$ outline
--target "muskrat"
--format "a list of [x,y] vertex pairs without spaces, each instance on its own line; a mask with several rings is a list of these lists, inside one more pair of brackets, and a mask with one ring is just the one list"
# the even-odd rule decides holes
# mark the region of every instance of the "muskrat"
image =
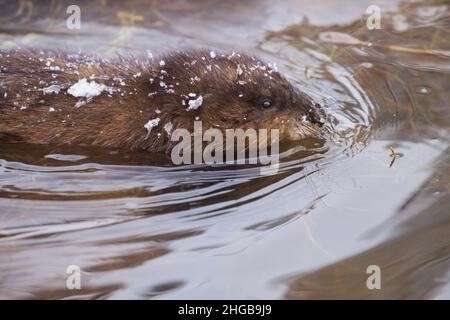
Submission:
[[157,59],[151,57],[140,59],[119,57],[114,61],[76,54],[17,50],[13,51],[0,51],[0,140],[19,141],[35,144],[73,145],[90,145],[119,148],[138,149],[154,152],[169,152],[176,142],[170,141],[170,133],[177,128],[192,130],[194,120],[201,120],[204,128],[279,129],[280,141],[301,139],[317,133],[323,121],[322,109],[306,94],[293,87],[277,70],[275,65],[267,64],[256,58],[245,54],[233,53],[227,54],[204,50],[196,50],[172,53]]

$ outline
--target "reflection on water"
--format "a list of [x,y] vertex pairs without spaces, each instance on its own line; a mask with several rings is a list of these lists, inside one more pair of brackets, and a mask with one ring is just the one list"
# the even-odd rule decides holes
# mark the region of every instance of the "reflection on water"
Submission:
[[[283,153],[280,170],[276,175],[260,176],[259,168],[248,166],[171,166],[155,154],[90,148],[61,148],[1,143],[0,155],[0,298],[295,298],[450,298],[449,269],[450,237],[449,156],[450,94],[449,61],[450,7],[445,1],[377,2],[382,10],[382,29],[370,31],[365,27],[365,10],[373,1],[344,6],[342,2],[287,0],[275,3],[268,1],[179,1],[81,2],[82,28],[74,31],[65,28],[67,1],[52,1],[45,5],[24,1],[0,1],[0,48],[5,49],[23,46],[92,52],[101,55],[114,55],[116,51],[138,55],[162,52],[175,48],[205,46],[254,52],[267,60],[276,62],[288,78],[325,106],[328,117],[323,140],[310,140]],[[82,290],[66,290],[66,268],[73,263],[82,268]],[[368,265],[381,267],[382,290],[367,290]]]

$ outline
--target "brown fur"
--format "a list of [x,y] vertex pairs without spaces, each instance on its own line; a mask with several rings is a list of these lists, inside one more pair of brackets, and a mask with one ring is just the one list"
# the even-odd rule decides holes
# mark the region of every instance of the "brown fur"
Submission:
[[[321,111],[307,95],[298,91],[276,71],[257,59],[246,55],[217,53],[216,57],[208,51],[181,52],[165,56],[160,59],[137,60],[130,58],[120,58],[116,61],[59,53],[40,53],[25,51],[2,51],[0,55],[0,140],[14,140],[37,144],[76,145],[91,145],[140,149],[157,152],[169,152],[176,142],[171,142],[163,126],[170,121],[174,128],[185,128],[192,132],[194,119],[202,120],[204,128],[218,128],[222,130],[235,128],[280,129],[280,139],[297,139],[316,131],[320,124]],[[80,99],[66,92],[69,87],[85,77],[90,82],[92,75],[95,82],[114,88],[112,94],[104,91],[82,107],[74,107]],[[189,93],[203,96],[203,103],[197,110],[187,110]],[[159,117],[161,122],[149,134],[144,126],[150,120]],[[261,108],[261,102],[264,97],[270,97],[275,105],[268,109]],[[61,86],[59,93],[44,93],[43,89],[53,85]]]

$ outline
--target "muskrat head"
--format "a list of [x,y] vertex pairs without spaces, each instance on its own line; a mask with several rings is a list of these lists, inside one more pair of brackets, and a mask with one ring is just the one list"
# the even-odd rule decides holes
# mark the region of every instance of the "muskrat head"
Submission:
[[240,128],[245,130],[249,128],[260,129],[279,129],[280,141],[287,140],[297,140],[310,136],[317,135],[323,123],[323,113],[319,105],[314,103],[310,97],[297,89],[278,72],[275,65],[267,64],[251,56],[236,53],[228,54],[216,53],[212,51],[203,51],[190,53],[181,53],[167,56],[159,62],[160,68],[155,75],[155,95],[162,91],[166,101],[165,105],[177,105],[171,112],[171,122],[177,127],[192,127],[186,124],[186,118],[190,121],[201,120],[204,128],[235,129]]

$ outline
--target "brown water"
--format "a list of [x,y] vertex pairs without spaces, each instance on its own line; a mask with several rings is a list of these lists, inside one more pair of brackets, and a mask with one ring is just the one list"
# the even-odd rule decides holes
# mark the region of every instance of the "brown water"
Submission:
[[[287,77],[325,106],[328,116],[323,140],[308,141],[283,153],[280,171],[273,176],[261,176],[258,168],[247,166],[171,166],[162,164],[151,154],[89,148],[61,148],[3,143],[0,147],[0,298],[134,298],[139,299],[196,298],[295,298],[450,298],[450,138],[450,3],[446,1],[306,1],[300,0],[266,1],[111,1],[81,2],[82,30],[68,30],[65,25],[67,2],[53,1],[44,4],[0,0],[0,48],[33,47],[48,49],[77,50],[110,57],[117,52],[139,55],[189,47],[249,51],[277,64]],[[382,11],[382,30],[367,30],[364,12],[368,5],[378,5]],[[68,290],[66,268],[73,264],[81,267],[81,290]],[[381,271],[381,290],[369,290],[366,285],[368,265],[378,265]]]

